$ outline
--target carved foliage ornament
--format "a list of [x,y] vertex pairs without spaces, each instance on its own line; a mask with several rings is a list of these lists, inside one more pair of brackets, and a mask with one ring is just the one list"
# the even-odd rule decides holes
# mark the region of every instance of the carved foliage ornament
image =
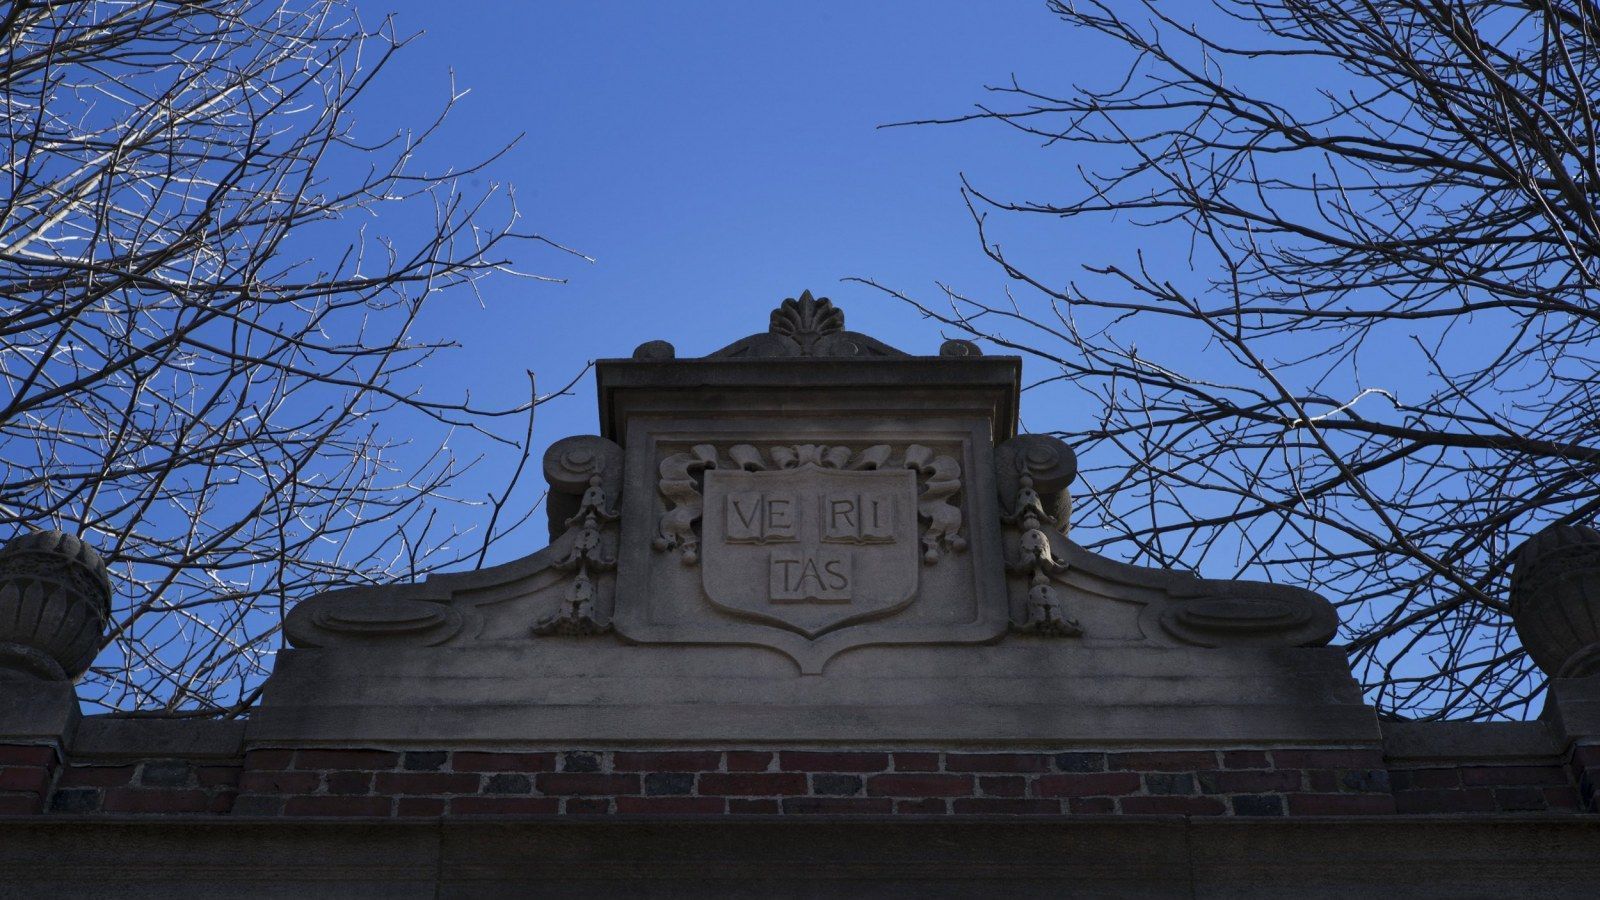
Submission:
[[1071,505],[1067,487],[1076,473],[1076,456],[1069,446],[1055,438],[1043,435],[1022,435],[1000,445],[996,451],[997,483],[1003,508],[1002,521],[1015,540],[1016,550],[1007,554],[1006,566],[1010,572],[1029,578],[1023,616],[1012,625],[1019,632],[1050,636],[1076,636],[1083,632],[1078,622],[1069,615],[1051,583],[1066,573],[1069,567],[1054,557],[1049,533],[1064,533]]
[[781,445],[763,449],[747,443],[730,446],[724,455],[712,444],[696,444],[687,451],[668,456],[660,465],[659,491],[668,503],[652,545],[657,552],[677,551],[684,565],[693,566],[700,562],[700,540],[695,530],[705,511],[701,483],[706,469],[732,469],[750,472],[796,469],[806,465],[841,471],[864,471],[897,468],[910,469],[917,474],[921,489],[916,502],[919,521],[924,523],[920,539],[924,564],[936,564],[944,553],[965,551],[968,542],[962,534],[962,512],[955,499],[961,488],[961,468],[955,458],[919,444],[910,444],[898,456],[889,445],[879,443],[856,452],[845,446],[813,444]]
[[551,543],[566,550],[549,568],[572,574],[558,612],[533,625],[533,633],[540,635],[582,635],[602,633],[610,629],[610,615],[597,609],[598,574],[614,571],[616,565],[617,505],[621,489],[622,451],[616,443],[596,436],[576,436],[559,441],[548,449],[544,461],[545,475],[551,486],[550,512],[552,533],[559,525],[565,531]]

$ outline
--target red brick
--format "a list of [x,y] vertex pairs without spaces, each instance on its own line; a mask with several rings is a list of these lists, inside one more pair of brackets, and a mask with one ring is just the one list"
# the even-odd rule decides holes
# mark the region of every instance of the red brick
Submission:
[[1033,815],[1046,814],[1060,814],[1060,800],[1040,799],[980,798],[957,798],[953,800],[954,813],[959,814]]
[[1153,751],[1153,752],[1108,753],[1108,768],[1114,770],[1138,771],[1197,771],[1217,768],[1217,754],[1212,751]]
[[1235,769],[1260,769],[1267,768],[1270,764],[1266,751],[1258,750],[1231,750],[1222,752],[1222,763],[1224,768]]
[[893,812],[893,801],[887,797],[867,798],[814,797],[789,797],[782,801],[784,813],[793,814],[888,814]]
[[1401,769],[1391,770],[1391,782],[1396,790],[1421,789],[1453,789],[1461,787],[1460,770],[1456,768],[1420,768],[1416,769]]
[[1040,797],[1072,797],[1131,794],[1138,790],[1141,782],[1138,774],[1130,772],[1109,772],[1105,773],[1071,773],[1040,776],[1035,783],[1034,792]]
[[107,812],[118,813],[164,813],[209,812],[211,807],[211,798],[207,793],[197,790],[143,790],[128,788],[113,788],[106,791],[102,809]]
[[611,813],[611,800],[606,798],[582,798],[573,797],[565,799],[563,812],[570,815],[605,815]]
[[477,793],[480,783],[480,776],[476,774],[429,772],[386,772],[377,774],[375,785],[377,792],[383,794],[458,794]]
[[536,786],[540,792],[549,795],[603,795],[636,794],[640,792],[640,777],[636,774],[564,773],[542,773],[537,776]]
[[1226,807],[1220,799],[1214,797],[1194,796],[1132,796],[1120,798],[1120,810],[1125,814],[1223,815],[1226,811]]
[[216,814],[230,813],[237,799],[237,791],[229,789],[213,792],[209,806],[209,811]]
[[800,795],[807,793],[806,776],[798,773],[706,773],[699,776],[699,792],[703,795],[746,796],[767,796]]
[[291,767],[295,751],[288,749],[249,750],[245,755],[244,763],[246,770],[285,770]]
[[1043,754],[1023,753],[948,753],[945,757],[945,770],[951,772],[1000,772],[1033,773],[1051,771],[1052,757]]
[[372,772],[353,771],[328,772],[323,779],[326,785],[327,793],[339,795],[362,795],[370,793],[374,776]]
[[613,770],[621,772],[690,772],[713,771],[720,767],[722,754],[717,751],[632,752],[619,751],[613,754]]
[[196,768],[198,783],[203,786],[237,786],[241,773],[241,767],[237,765],[220,765],[218,766],[200,766]]
[[132,781],[136,766],[69,766],[61,770],[56,787],[105,787],[126,785]]
[[1304,773],[1305,786],[1310,792],[1323,793],[1337,793],[1340,789],[1340,780],[1337,772],[1330,769],[1313,769]]
[[616,798],[616,812],[620,814],[722,814],[725,810],[726,801],[719,797],[674,796],[670,797],[631,797],[626,796]]
[[1546,803],[1551,809],[1580,809],[1580,804],[1574,791],[1569,787],[1547,787],[1543,791]]
[[459,751],[452,754],[452,768],[458,772],[554,772],[556,764],[556,753],[499,753]]
[[892,754],[894,772],[937,772],[940,767],[940,757],[939,753],[923,752],[896,752]]
[[1489,785],[1499,786],[1520,785],[1563,785],[1569,782],[1564,768],[1559,766],[1470,766],[1460,769],[1461,782],[1466,786]]
[[550,797],[519,797],[500,796],[496,797],[457,797],[450,800],[450,814],[469,815],[533,815],[554,814],[559,811],[559,799]]
[[941,798],[925,798],[910,800],[895,800],[895,813],[900,814],[916,815],[947,814],[949,810],[948,805],[949,801]]
[[1282,768],[1324,769],[1339,768],[1384,768],[1381,750],[1337,749],[1332,750],[1273,750],[1272,755],[1275,766]]
[[45,792],[50,779],[50,771],[43,767],[21,766],[9,766],[0,770],[0,791],[30,791],[41,794]]
[[301,770],[324,769],[347,770],[378,770],[391,769],[398,765],[401,755],[397,752],[374,750],[346,749],[304,749],[297,752],[293,768]]
[[1355,815],[1396,813],[1396,799],[1388,795],[1359,795],[1290,794],[1288,798],[1288,815]]
[[42,809],[43,798],[36,794],[29,793],[27,794],[14,794],[0,795],[0,815],[31,815],[40,813]]
[[390,816],[392,800],[387,797],[365,796],[297,796],[286,798],[282,813],[287,816],[328,816],[369,817]]
[[422,797],[402,797],[397,800],[395,813],[399,816],[419,816],[430,817],[443,815],[446,805],[446,801],[438,798]]
[[873,776],[867,780],[867,794],[872,796],[921,797],[954,796],[967,796],[973,793],[973,777],[969,775],[937,774],[891,774]]
[[1025,778],[1021,776],[982,776],[978,778],[979,791],[986,795],[998,797],[1021,797],[1025,795],[1027,783]]
[[1093,814],[1098,815],[1115,813],[1115,800],[1110,797],[1087,797],[1081,798],[1075,797],[1068,801],[1068,810],[1074,814]]
[[298,794],[309,793],[317,789],[320,783],[320,774],[312,772],[246,771],[240,776],[239,787],[241,791],[271,794]]
[[888,769],[889,754],[882,752],[840,752],[784,751],[779,754],[779,768],[785,771],[812,772],[880,772]]
[[730,798],[726,800],[728,813],[733,814],[774,814],[780,812],[779,800],[768,799]]
[[769,770],[775,755],[770,752],[742,751],[728,751],[726,755],[726,767],[729,772],[763,772]]
[[1600,745],[1580,745],[1574,747],[1572,753],[1572,761],[1575,766],[1582,768],[1600,767]]
[[1297,791],[1301,790],[1302,784],[1301,772],[1295,770],[1270,770],[1266,771],[1225,771],[1207,774],[1202,779],[1203,790],[1207,793],[1214,793],[1210,788],[1214,786],[1217,793],[1267,793]]
[[57,762],[57,756],[53,747],[41,745],[0,745],[0,766],[28,766],[51,767]]
[[1393,796],[1396,812],[1410,814],[1478,812],[1494,812],[1500,810],[1492,791],[1486,788],[1474,788],[1463,790],[1413,790],[1397,791]]
[[1545,811],[1547,807],[1543,792],[1540,788],[1534,786],[1499,787],[1492,791],[1497,805],[1501,810],[1510,812]]

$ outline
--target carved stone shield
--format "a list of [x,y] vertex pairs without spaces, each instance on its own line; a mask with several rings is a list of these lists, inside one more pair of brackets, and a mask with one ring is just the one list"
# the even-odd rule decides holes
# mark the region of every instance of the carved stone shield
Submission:
[[917,531],[915,474],[909,469],[837,470],[806,463],[796,468],[765,471],[714,469],[705,472],[702,563],[704,589],[713,604],[725,610],[786,627],[812,638],[850,623],[886,615],[905,607],[914,598],[919,574],[919,536]]

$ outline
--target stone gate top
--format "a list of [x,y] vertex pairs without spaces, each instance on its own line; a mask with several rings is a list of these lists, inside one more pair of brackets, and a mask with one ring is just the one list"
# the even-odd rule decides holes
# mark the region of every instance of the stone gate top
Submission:
[[428,742],[447,736],[488,743],[588,740],[662,742],[830,740],[1024,742],[1371,738],[1375,726],[1338,651],[1324,648],[1338,624],[1331,604],[1306,590],[1129,566],[1088,553],[1067,536],[1075,454],[1053,435],[1015,435],[1021,364],[1016,357],[985,357],[969,341],[946,341],[937,356],[915,356],[846,328],[841,310],[807,292],[772,311],[768,328],[702,358],[680,359],[664,340],[598,364],[601,435],[561,439],[545,455],[551,545],[513,563],[414,584],[335,591],[300,603],[285,624],[294,649],[281,655],[251,729],[276,743],[326,739]]

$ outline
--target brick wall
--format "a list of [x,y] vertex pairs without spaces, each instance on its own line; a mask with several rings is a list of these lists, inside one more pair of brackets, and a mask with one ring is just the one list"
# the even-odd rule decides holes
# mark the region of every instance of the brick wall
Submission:
[[48,812],[74,814],[107,813],[119,814],[172,813],[228,813],[234,807],[241,764],[209,760],[198,762],[175,758],[155,758],[139,760],[121,760],[111,763],[85,763],[75,761],[59,769],[51,796]]
[[58,755],[54,747],[39,745],[0,745],[0,815],[24,815],[40,812],[49,793],[58,761]]

